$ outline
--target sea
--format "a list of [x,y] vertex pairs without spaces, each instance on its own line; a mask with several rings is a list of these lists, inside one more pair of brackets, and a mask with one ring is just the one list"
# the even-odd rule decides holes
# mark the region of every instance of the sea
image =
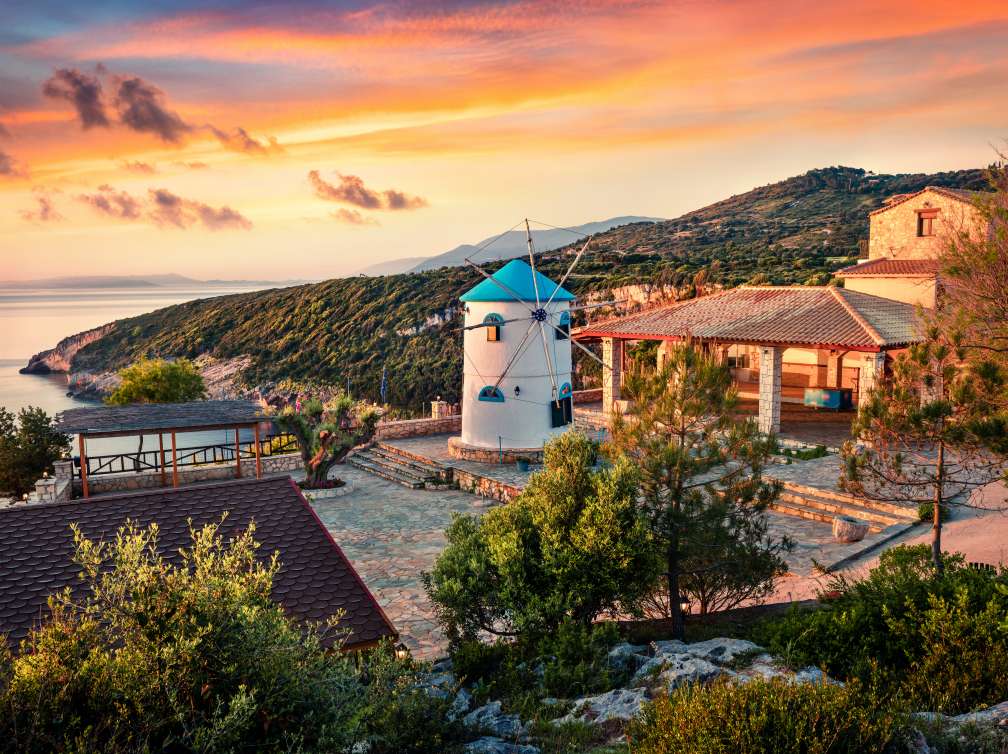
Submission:
[[[42,408],[51,416],[70,408],[93,405],[67,396],[66,376],[61,374],[39,375],[23,375],[18,372],[34,354],[53,347],[63,338],[119,319],[134,316],[185,301],[257,290],[262,286],[202,286],[188,288],[160,287],[97,289],[58,289],[0,288],[0,406],[14,413],[30,406]],[[118,453],[137,449],[138,438],[108,438],[89,441],[88,454]],[[179,437],[180,444],[191,445],[228,441],[224,433],[189,433]],[[145,439],[145,448],[157,447],[157,439],[156,435]]]

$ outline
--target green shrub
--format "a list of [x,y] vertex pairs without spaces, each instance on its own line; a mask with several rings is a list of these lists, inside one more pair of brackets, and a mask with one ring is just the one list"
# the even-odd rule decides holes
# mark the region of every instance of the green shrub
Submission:
[[[931,522],[933,518],[934,505],[933,501],[926,501],[918,504],[918,517],[920,521]],[[940,505],[941,522],[947,521],[950,513],[949,507],[945,505]]]
[[658,562],[644,517],[637,505],[636,471],[625,461],[599,471],[593,468],[597,448],[581,434],[571,431],[546,443],[544,469],[533,475],[521,495],[508,505],[492,509],[482,517],[456,516],[446,532],[448,543],[430,573],[424,574],[424,584],[446,633],[453,642],[472,640],[484,633],[529,641],[553,631],[568,618],[587,625],[602,612],[631,611],[654,587]]
[[836,576],[827,588],[841,595],[818,610],[796,610],[756,627],[754,639],[791,664],[822,666],[833,678],[868,680],[877,676],[889,692],[903,695],[916,708],[955,714],[1008,699],[1008,634],[1001,630],[1008,607],[1008,599],[1002,592],[1008,579],[1004,571],[997,577],[968,568],[961,555],[948,555],[943,576],[936,575],[931,564],[929,545],[895,547],[881,555],[879,565],[863,580],[852,581]]
[[901,750],[905,717],[857,683],[843,687],[827,684],[793,684],[781,679],[759,680],[743,684],[720,682],[708,686],[694,685],[684,686],[646,706],[639,719],[631,724],[627,734],[631,750],[637,754],[809,754],[867,754]]

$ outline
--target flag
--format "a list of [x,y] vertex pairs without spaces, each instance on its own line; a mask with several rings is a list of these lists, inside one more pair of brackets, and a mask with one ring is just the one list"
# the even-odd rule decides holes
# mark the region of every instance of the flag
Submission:
[[386,368],[383,366],[380,389],[381,403],[386,404],[387,382]]

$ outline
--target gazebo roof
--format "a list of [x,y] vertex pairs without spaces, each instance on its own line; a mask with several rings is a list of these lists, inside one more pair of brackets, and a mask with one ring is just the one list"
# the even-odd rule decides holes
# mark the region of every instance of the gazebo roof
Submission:
[[155,404],[133,404],[122,406],[97,406],[64,410],[56,416],[56,427],[60,432],[95,436],[176,430],[194,431],[203,429],[222,428],[253,424],[268,418],[259,404],[245,400],[210,400],[179,403]]
[[538,285],[538,298],[542,303],[551,298],[555,301],[570,301],[575,299],[574,295],[537,271],[533,272],[532,268],[524,260],[514,259],[491,276],[497,283],[485,279],[460,297],[462,302],[485,302],[518,301],[535,303],[537,299],[536,291]]
[[606,337],[634,339],[688,340],[694,339],[718,342],[847,348],[851,350],[875,351],[906,345],[920,339],[916,318],[916,309],[913,305],[836,287],[791,286],[785,287],[758,287],[743,286],[699,298],[606,321],[589,324],[575,334],[575,338]]

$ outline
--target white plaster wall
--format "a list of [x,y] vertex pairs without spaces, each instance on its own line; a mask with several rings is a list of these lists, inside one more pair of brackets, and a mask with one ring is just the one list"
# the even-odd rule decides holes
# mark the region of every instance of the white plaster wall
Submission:
[[[521,319],[502,325],[500,342],[488,342],[483,327],[464,331],[462,418],[462,442],[478,447],[497,448],[501,442],[504,448],[540,448],[549,437],[566,431],[566,427],[552,429],[549,404],[553,397],[551,381],[538,323],[534,328],[527,345],[511,367],[500,385],[505,398],[503,403],[480,401],[476,398],[482,386],[495,384],[516,351],[532,319],[527,306],[517,302],[469,302],[465,316],[465,326],[482,323],[486,315],[492,312],[499,314],[505,319]],[[565,382],[572,382],[570,339],[556,341],[556,330],[544,325],[546,340],[559,388]],[[558,325],[561,312],[569,309],[569,302],[552,302],[548,310],[553,323]],[[520,396],[514,397],[515,386],[520,387]]]

